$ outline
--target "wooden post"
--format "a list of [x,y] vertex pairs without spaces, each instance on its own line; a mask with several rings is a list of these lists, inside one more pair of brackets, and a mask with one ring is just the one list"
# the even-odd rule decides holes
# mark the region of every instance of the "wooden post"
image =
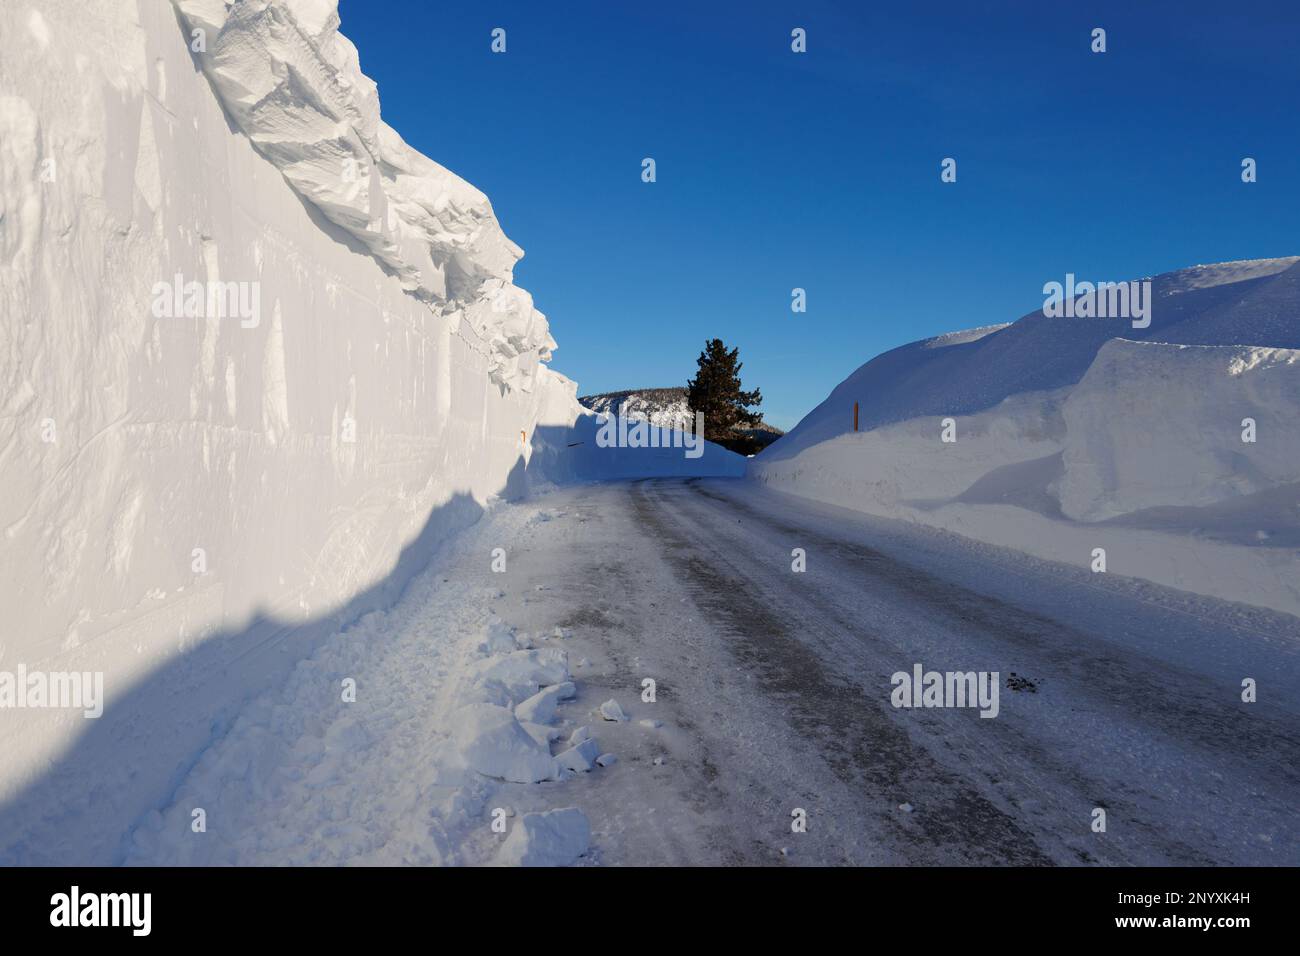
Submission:
[[853,408],[853,428],[854,432],[858,432],[859,414],[859,406],[857,402],[855,402]]

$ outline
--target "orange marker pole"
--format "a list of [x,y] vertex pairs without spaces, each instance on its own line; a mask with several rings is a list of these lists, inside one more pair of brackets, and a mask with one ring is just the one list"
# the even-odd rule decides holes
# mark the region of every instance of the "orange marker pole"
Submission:
[[857,402],[855,402],[853,408],[853,428],[854,432],[858,432],[859,412],[859,406]]

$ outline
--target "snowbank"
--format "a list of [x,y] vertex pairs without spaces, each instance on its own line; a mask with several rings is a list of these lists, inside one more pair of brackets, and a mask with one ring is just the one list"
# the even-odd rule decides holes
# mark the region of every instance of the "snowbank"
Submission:
[[1199,508],[1300,481],[1300,442],[1295,431],[1300,418],[1300,350],[1236,346],[1184,346],[1115,340],[1107,344],[1064,404],[1063,415],[1069,438],[1064,454],[1064,472],[1058,487],[1062,511],[1073,519],[1095,521],[1162,505]]
[[853,403],[859,403],[859,426],[863,431],[920,417],[962,415],[983,411],[1016,394],[1054,390],[1079,383],[1104,344],[1116,338],[1198,345],[1250,345],[1300,349],[1300,321],[1296,320],[1300,297],[1300,260],[1294,257],[1197,267],[1151,278],[1154,303],[1149,328],[1135,329],[1128,320],[1048,317],[1039,310],[1011,323],[952,333],[902,346],[872,359],[835,387],[828,398],[779,441],[763,452],[764,461],[794,456],[811,445],[853,431]]
[[380,118],[377,86],[361,72],[357,48],[339,32],[338,0],[248,0],[232,6],[221,0],[173,0],[194,36],[197,30],[207,50],[195,58],[210,79],[227,111],[260,152],[279,169],[292,188],[366,248],[412,292],[428,302],[454,326],[465,320],[488,347],[492,379],[509,387],[528,387],[538,361],[548,359],[554,346],[545,317],[534,308],[530,295],[512,284],[512,269],[523,252],[504,235],[484,194],[412,148]]
[[[1012,325],[955,333],[897,349],[863,366],[785,437],[750,463],[748,475],[779,490],[872,513],[916,521],[1058,561],[1092,568],[1095,548],[1106,550],[1106,570],[1208,595],[1300,614],[1300,352],[1300,264],[1287,258],[1199,267],[1152,280],[1158,295],[1152,328],[1172,342],[1126,340],[1115,325],[1031,315]],[[852,402],[859,402],[864,431],[852,432]]]

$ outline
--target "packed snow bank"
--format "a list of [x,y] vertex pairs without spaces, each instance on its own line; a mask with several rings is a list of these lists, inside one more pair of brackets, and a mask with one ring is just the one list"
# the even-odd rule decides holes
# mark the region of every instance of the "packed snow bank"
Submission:
[[4,316],[0,396],[0,590],[7,613],[0,672],[103,674],[105,716],[84,722],[74,710],[8,707],[0,711],[0,802],[44,817],[7,821],[6,837],[47,827],[76,828],[77,862],[111,862],[123,832],[67,811],[73,793],[95,792],[107,820],[128,818],[164,793],[177,772],[259,691],[277,684],[318,639],[370,610],[389,605],[439,544],[477,519],[492,502],[549,482],[656,468],[710,470],[716,456],[660,462],[640,448],[602,459],[577,443],[596,428],[567,380],[541,365],[553,345],[544,320],[509,277],[517,256],[478,190],[408,148],[380,120],[373,87],[358,71],[355,51],[338,33],[334,0],[179,3],[185,23],[168,0],[46,1],[0,6],[0,311]]
[[1049,391],[1077,384],[1090,367],[1102,346],[1114,338],[1201,345],[1250,345],[1300,349],[1300,259],[1293,257],[1197,267],[1151,278],[1153,303],[1150,327],[1135,329],[1128,320],[1048,317],[1040,310],[1011,323],[944,335],[903,346],[872,359],[839,384],[825,400],[784,437],[762,453],[764,461],[795,456],[809,446],[853,430],[853,403],[859,404],[859,426],[863,431],[924,416],[963,415],[985,410],[1012,396],[1027,392]]
[[1063,418],[1069,438],[1064,453],[1064,469],[1058,488],[1063,513],[1074,519],[1094,521],[1160,506],[1203,507],[1300,481],[1300,350],[1237,346],[1184,346],[1115,340],[1107,344],[1063,406]]
[[247,0],[232,6],[221,0],[172,0],[192,32],[207,49],[195,56],[234,121],[299,194],[366,248],[412,292],[431,303],[453,326],[465,321],[488,347],[492,379],[509,387],[529,388],[538,360],[548,360],[555,345],[545,319],[526,292],[512,285],[512,269],[523,252],[505,236],[484,194],[410,147],[381,119],[377,86],[361,72],[357,49],[339,30],[337,0]]
[[[1300,264],[1291,258],[1196,268],[1153,280],[1159,291],[1152,326],[1179,343],[1128,341],[1128,324],[1026,317],[1017,323],[944,336],[895,350],[861,367],[785,438],[750,463],[749,476],[780,490],[877,514],[914,520],[1058,561],[1095,566],[1097,547],[1106,551],[1106,570],[1229,600],[1300,613],[1300,361],[1300,351],[1284,344],[1300,342]],[[858,401],[866,430],[852,432],[852,402]],[[1043,338],[1043,323],[1049,323],[1056,337]],[[1038,358],[1055,369],[1045,377]]]

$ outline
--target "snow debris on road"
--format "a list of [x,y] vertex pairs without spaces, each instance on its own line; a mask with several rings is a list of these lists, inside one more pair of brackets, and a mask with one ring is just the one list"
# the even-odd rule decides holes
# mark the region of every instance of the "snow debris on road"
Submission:
[[[588,726],[570,731],[562,709],[580,690],[569,678],[566,652],[557,647],[524,648],[533,639],[493,613],[500,589],[481,587],[478,560],[484,536],[520,540],[534,507],[523,504],[499,511],[464,536],[450,556],[419,575],[404,600],[385,613],[373,613],[323,643],[316,654],[297,665],[286,685],[251,702],[196,760],[164,807],[146,814],[129,833],[125,858],[130,864],[239,865],[274,864],[453,865],[462,864],[565,865],[588,851],[592,828],[578,807],[532,813],[539,803],[573,802],[575,795],[552,791],[579,772],[593,770],[602,751]],[[204,810],[205,831],[192,829],[197,809]],[[338,688],[351,680],[356,688],[351,701]],[[556,757],[551,743],[569,737]],[[540,632],[541,644],[551,640],[550,629]]]
[[565,683],[552,685],[543,689],[516,706],[515,715],[521,721],[545,724],[554,719],[560,700],[572,698],[576,692],[574,685],[566,681]]
[[628,719],[626,715],[616,700],[610,699],[600,705],[599,712],[604,720],[614,722],[622,722]]
[[591,832],[586,816],[577,808],[565,808],[539,813],[527,813],[518,822],[502,847],[497,862],[503,865],[518,866],[561,866],[571,864],[588,851]]
[[561,768],[578,773],[591,771],[600,752],[596,740],[588,738],[558,755],[555,759]]
[[508,709],[491,704],[471,704],[458,711],[455,718],[454,735],[466,765],[482,774],[514,782],[529,783],[552,779],[557,776],[557,764],[548,749],[531,738]]

